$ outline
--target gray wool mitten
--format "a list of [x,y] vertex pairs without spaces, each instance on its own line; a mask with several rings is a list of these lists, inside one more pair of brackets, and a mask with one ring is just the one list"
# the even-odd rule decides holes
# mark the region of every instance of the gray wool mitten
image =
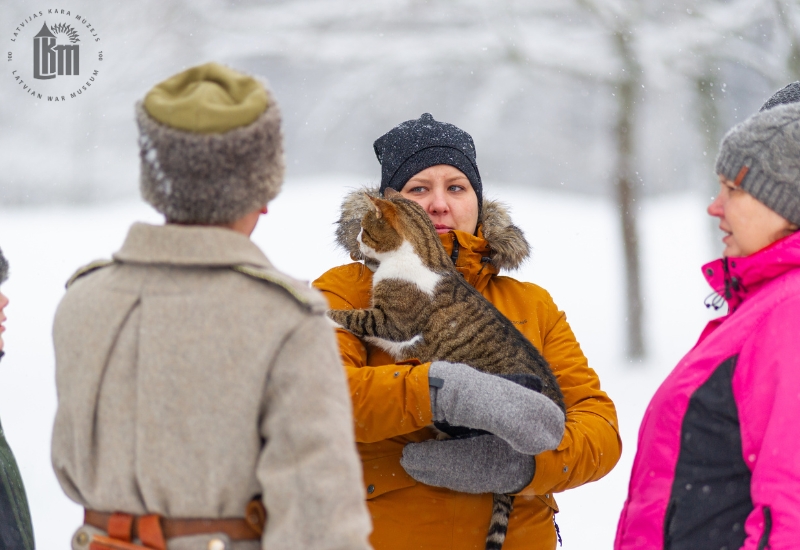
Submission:
[[529,455],[533,455],[556,448],[562,439],[565,427],[565,418],[560,408],[552,401],[543,395],[500,377],[480,372],[464,364],[438,361],[431,364],[429,371],[431,406],[434,421],[440,422],[444,421],[453,426],[461,426],[488,431],[507,441],[516,451]]
[[484,435],[465,439],[433,440],[408,444],[404,447],[401,465],[410,476],[422,483],[466,493],[514,493],[520,491],[530,483],[535,472],[535,457],[516,452],[508,443],[494,435]]

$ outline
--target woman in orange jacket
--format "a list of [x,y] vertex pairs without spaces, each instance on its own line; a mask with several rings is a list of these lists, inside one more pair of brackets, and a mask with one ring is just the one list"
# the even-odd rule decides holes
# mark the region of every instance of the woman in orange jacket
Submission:
[[[362,459],[368,504],[375,527],[370,541],[377,550],[418,548],[443,549],[483,548],[491,515],[493,491],[517,494],[509,522],[504,550],[556,548],[557,534],[554,515],[558,510],[553,494],[602,478],[615,466],[622,450],[614,404],[601,389],[597,374],[590,367],[563,314],[543,287],[498,275],[501,269],[516,269],[529,255],[529,245],[502,205],[482,198],[482,186],[471,137],[457,127],[436,121],[427,113],[417,120],[406,121],[375,141],[375,151],[382,166],[381,194],[389,186],[425,208],[459,272],[539,349],[552,368],[562,390],[567,410],[564,434],[556,448],[530,457],[511,451],[508,464],[479,442],[459,443],[457,458],[452,451],[454,441],[433,441],[431,396],[436,392],[429,385],[430,363],[408,362],[399,365],[381,349],[364,342],[344,330],[338,330],[339,347],[349,381],[354,412],[356,438]],[[372,271],[367,263],[356,262],[331,269],[313,283],[326,296],[332,309],[368,308],[371,300]],[[357,191],[345,199],[336,238],[355,260],[361,258],[356,239],[365,205]]]

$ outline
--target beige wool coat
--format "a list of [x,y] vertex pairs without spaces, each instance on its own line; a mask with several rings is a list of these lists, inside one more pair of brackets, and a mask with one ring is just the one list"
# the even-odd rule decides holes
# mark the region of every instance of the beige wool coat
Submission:
[[[354,440],[350,398],[332,328],[324,318],[326,303],[317,292],[275,270],[261,251],[247,237],[225,228],[191,226],[134,224],[112,264],[78,273],[57,309],[54,326],[58,404],[52,440],[52,463],[65,494],[82,506],[101,511],[120,511],[135,514],[157,513],[170,518],[242,518],[248,501],[261,494],[269,517],[261,545],[253,541],[225,545],[233,549],[369,549],[370,522],[364,500],[360,462]],[[209,536],[169,540],[169,549],[207,549]]]

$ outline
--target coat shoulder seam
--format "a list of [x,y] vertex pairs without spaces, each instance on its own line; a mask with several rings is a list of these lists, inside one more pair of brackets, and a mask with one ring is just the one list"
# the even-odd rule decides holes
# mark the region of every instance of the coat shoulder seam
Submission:
[[277,275],[264,270],[244,265],[235,265],[230,268],[235,271],[256,279],[270,283],[279,287],[285,291],[308,311],[312,313],[320,314],[325,312],[328,308],[323,298],[317,299],[308,292],[303,292],[283,278]]
[[107,267],[115,263],[113,260],[97,260],[79,268],[68,280],[65,286],[67,289],[77,280],[82,277],[100,269]]

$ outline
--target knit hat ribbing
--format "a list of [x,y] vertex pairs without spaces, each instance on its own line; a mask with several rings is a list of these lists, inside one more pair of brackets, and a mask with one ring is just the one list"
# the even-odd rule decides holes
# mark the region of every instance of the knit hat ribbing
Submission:
[[226,224],[262,207],[278,194],[283,180],[284,164],[280,112],[266,85],[251,77],[216,64],[211,63],[187,70],[157,85],[136,107],[140,149],[141,169],[140,187],[143,198],[172,222],[206,224]]
[[0,284],[6,281],[8,277],[8,271],[9,265],[3,254],[0,248]]
[[740,181],[741,188],[774,211],[791,222],[800,225],[800,103],[781,104],[755,114],[729,131],[723,139],[716,164],[716,172],[733,181],[747,168]]
[[482,183],[476,160],[476,153],[474,143],[470,135],[454,125],[434,120],[431,114],[425,113],[418,119],[405,121],[376,140],[373,147],[382,168],[380,191],[382,194],[387,187],[400,191],[413,176],[423,170],[436,165],[443,164],[453,166],[465,174],[477,196],[479,208],[479,220],[482,201]]

